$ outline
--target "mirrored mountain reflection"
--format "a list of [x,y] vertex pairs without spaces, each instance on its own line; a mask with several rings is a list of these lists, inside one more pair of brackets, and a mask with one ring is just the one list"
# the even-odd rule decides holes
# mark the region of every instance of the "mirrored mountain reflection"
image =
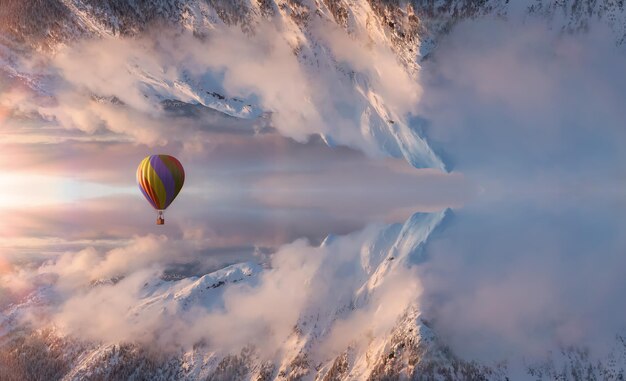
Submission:
[[[12,239],[2,238],[8,254],[2,265],[1,367],[17,377],[27,371],[16,354],[27,353],[41,362],[36,372],[66,379],[119,379],[136,370],[145,379],[266,379],[308,376],[344,379],[390,379],[449,374],[454,380],[470,374],[482,379],[561,377],[564,372],[586,372],[594,377],[623,374],[624,345],[619,332],[625,332],[619,300],[626,288],[621,272],[626,244],[620,231],[625,218],[612,212],[625,203],[620,195],[542,195],[502,199],[486,194],[461,208],[448,209],[461,201],[407,202],[385,210],[385,202],[364,203],[386,192],[318,190],[297,208],[286,194],[269,202],[259,193],[247,192],[214,199],[197,194],[168,213],[165,227],[156,231],[153,213],[133,206],[138,198],[123,195],[23,213],[13,212]],[[29,232],[49,228],[51,238],[28,239]],[[358,205],[380,205],[378,209]]]
[[[8,264],[2,275],[3,317],[0,323],[3,345],[0,360],[0,367],[15,377],[33,371],[57,378],[81,379],[87,377],[122,378],[133,368],[149,379],[181,379],[220,376],[229,379],[235,373],[282,372],[281,367],[291,367],[286,372],[313,372],[314,364],[322,362],[330,366],[349,349],[360,362],[373,355],[384,360],[389,333],[402,318],[410,325],[418,319],[417,299],[421,291],[418,278],[409,264],[418,261],[419,249],[446,214],[445,207],[431,206],[439,211],[413,213],[408,205],[387,211],[354,208],[357,196],[351,194],[352,202],[342,201],[336,215],[320,207],[305,208],[215,205],[212,218],[199,219],[198,202],[188,208],[181,203],[178,213],[170,213],[162,235],[124,228],[132,222],[118,217],[126,213],[140,227],[142,219],[153,231],[151,214],[136,215],[127,209],[110,208],[120,199],[109,199],[108,213],[95,224],[88,224],[91,201],[74,210],[74,219],[64,219],[62,208],[49,212],[49,218],[36,218],[68,233],[66,241],[42,239],[29,248],[24,242],[14,241],[15,258],[23,259]],[[27,353],[40,364],[37,370],[22,368],[14,353]],[[109,231],[101,241],[91,239],[92,230]],[[16,229],[31,230],[27,216]],[[73,226],[60,226],[54,218],[73,222]],[[412,335],[430,335],[427,326]],[[156,346],[163,349],[157,354],[144,348]],[[330,207],[334,202],[327,192],[324,196]],[[223,370],[233,360],[237,369]],[[46,254],[36,255],[36,247]]]

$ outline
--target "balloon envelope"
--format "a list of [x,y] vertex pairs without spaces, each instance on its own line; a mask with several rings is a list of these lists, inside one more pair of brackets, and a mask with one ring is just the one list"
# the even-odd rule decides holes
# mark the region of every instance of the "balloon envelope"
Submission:
[[176,197],[182,188],[184,183],[185,175],[183,167],[177,159],[169,155],[150,155],[142,160],[138,167],[136,176],[139,187],[145,197],[155,209],[160,210],[166,209]]

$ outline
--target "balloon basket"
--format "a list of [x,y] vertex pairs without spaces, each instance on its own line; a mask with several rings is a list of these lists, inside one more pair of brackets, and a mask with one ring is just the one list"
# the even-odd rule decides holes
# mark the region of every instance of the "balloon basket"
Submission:
[[159,211],[156,221],[156,224],[159,225],[164,225],[165,221],[164,219],[163,212],[161,211]]

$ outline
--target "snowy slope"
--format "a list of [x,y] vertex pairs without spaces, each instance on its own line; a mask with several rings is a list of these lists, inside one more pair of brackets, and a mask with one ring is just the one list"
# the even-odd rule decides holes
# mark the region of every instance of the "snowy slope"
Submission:
[[[283,114],[294,113],[307,120],[306,135],[320,135],[328,145],[348,145],[374,155],[403,157],[414,166],[445,169],[445,165],[420,134],[419,126],[410,126],[409,108],[397,106],[404,101],[394,98],[394,80],[384,68],[390,64],[379,53],[389,50],[413,81],[417,78],[420,60],[436,47],[439,37],[461,20],[486,16],[545,19],[556,29],[566,32],[584,31],[594,22],[604,22],[613,29],[617,43],[623,43],[626,35],[626,10],[624,2],[609,0],[595,1],[509,1],[503,0],[457,1],[314,0],[236,0],[148,0],[139,2],[79,0],[54,0],[42,3],[30,0],[24,2],[10,1],[0,12],[0,59],[2,76],[29,87],[42,96],[37,106],[55,104],[54,74],[33,72],[32,67],[24,68],[20,60],[32,49],[53,57],[59,49],[85,39],[113,39],[135,36],[162,29],[163,23],[189,32],[201,40],[237,28],[249,36],[264,35],[272,42],[272,33],[278,33],[298,59],[299,68],[312,83],[327,77],[325,87],[338,87],[313,98],[304,92],[299,106],[264,102],[258,92],[247,90],[236,95],[229,94],[223,72],[214,68],[197,71],[181,62],[176,75],[160,63],[129,60],[126,67],[152,106],[151,114],[156,114],[164,102],[177,101],[200,106],[248,121],[252,132],[260,131],[254,125],[273,126],[288,136],[303,139],[303,131],[297,131],[296,119],[280,120]],[[343,53],[329,42],[328,33],[335,42],[342,39],[331,34],[335,27],[349,40],[358,41],[369,49],[372,68],[356,63],[352,59],[362,53]],[[412,95],[398,90],[401,97],[419,99],[419,87],[414,87]],[[112,94],[92,94],[107,99]],[[109,126],[113,132],[121,132],[119,127]]]
[[[141,288],[138,301],[125,314],[125,327],[142,326],[145,321],[163,317],[165,323],[158,334],[165,336],[172,327],[188,324],[179,334],[196,329],[193,319],[228,313],[228,303],[250,300],[236,295],[255,295],[286,281],[292,271],[299,272],[292,287],[298,288],[302,296],[291,311],[283,311],[294,319],[276,345],[264,348],[263,342],[252,342],[239,348],[227,349],[213,345],[211,334],[205,338],[198,336],[193,346],[174,347],[162,352],[154,350],[154,344],[73,341],[70,337],[42,336],[33,332],[33,340],[41,340],[47,345],[51,337],[62,346],[61,351],[74,354],[64,361],[64,380],[99,379],[116,379],[134,374],[139,378],[171,380],[182,379],[366,379],[376,364],[388,355],[391,333],[400,329],[410,333],[412,340],[418,340],[420,348],[428,347],[434,336],[419,318],[416,305],[416,294],[394,295],[401,303],[395,307],[389,304],[390,283],[403,279],[403,271],[408,271],[414,255],[445,216],[445,212],[431,214],[416,214],[403,224],[375,226],[351,235],[328,237],[320,247],[309,247],[301,257],[287,248],[280,250],[265,268],[255,263],[235,264],[200,277],[187,278],[176,281],[167,281],[157,278],[147,281]],[[346,337],[346,343],[332,344],[347,324],[368,331],[372,337],[367,341],[361,341],[365,336],[360,330]],[[100,282],[94,289],[116,287],[117,283]],[[201,324],[204,331],[211,332],[214,319]],[[266,311],[249,317],[250,321],[263,320]],[[373,320],[362,321],[360,317],[372,314],[381,315]],[[288,300],[289,289],[281,289]],[[376,312],[382,308],[392,313]],[[234,313],[229,319],[239,319]],[[293,308],[287,305],[275,308]]]
[[[271,379],[290,379],[303,376],[307,379],[321,377],[329,370],[336,359],[334,355],[319,353],[325,340],[330,337],[337,322],[348,319],[362,311],[374,310],[382,302],[380,296],[386,282],[392,282],[402,269],[407,269],[421,246],[444,217],[445,212],[429,214],[416,214],[403,224],[396,224],[369,231],[357,237],[328,237],[317,251],[307,254],[322,257],[312,279],[326,279],[330,288],[308,296],[297,314],[297,321],[292,331],[275,351],[271,365]],[[148,311],[179,314],[194,307],[201,307],[207,311],[223,309],[225,291],[232,285],[241,288],[243,282],[252,287],[261,287],[271,281],[273,274],[281,270],[275,268],[261,269],[258,265],[248,263],[231,266],[199,278],[194,278],[173,282],[164,282],[149,286],[142,300],[128,315],[144,316]],[[210,344],[205,348],[199,347],[194,351],[185,353],[187,374],[204,377],[224,371],[230,361],[243,368],[236,371],[254,379],[256,373],[269,370],[267,360],[248,348],[239,353],[227,353],[211,348]],[[386,336],[382,336],[358,350],[354,349],[350,360],[346,363],[348,379],[363,378],[371,371],[366,358],[373,356],[382,356],[386,348]],[[429,335],[427,327],[418,328],[419,335]],[[414,306],[401,306],[401,311],[416,311]],[[415,324],[417,318],[414,313],[409,325]],[[355,247],[353,239],[359,242]]]
[[[41,367],[36,374],[59,374],[62,380],[104,379],[197,380],[390,380],[402,379],[455,380],[498,380],[515,379],[505,364],[480,364],[459,359],[440,340],[427,321],[422,318],[416,293],[403,294],[403,290],[410,289],[410,268],[422,262],[422,249],[447,212],[430,214],[415,214],[404,223],[369,227],[363,231],[345,236],[330,236],[318,247],[295,246],[303,256],[290,250],[279,252],[264,267],[251,262],[232,265],[203,276],[171,281],[155,278],[142,285],[137,303],[126,312],[125,324],[132,328],[136,320],[148,320],[164,316],[166,324],[156,333],[165,336],[172,332],[181,336],[194,331],[195,344],[165,347],[162,340],[145,342],[96,342],[67,337],[57,331],[34,331],[24,340],[19,338],[29,331],[4,335],[2,349],[29,354]],[[291,284],[303,296],[295,308],[294,319],[285,332],[275,346],[267,346],[264,341],[252,340],[248,345],[228,346],[214,345],[213,335],[203,336],[201,332],[210,332],[220,320],[208,319],[199,328],[194,319],[220,315],[236,320],[241,318],[228,312],[227,304],[249,302],[279,281],[285,283],[293,271],[298,282]],[[586,375],[591,379],[619,380],[624,374],[623,364],[626,359],[626,345],[618,341],[606,361],[599,361],[574,348],[565,349],[544,362],[528,364],[521,378],[546,379],[569,379],[572,374]],[[25,304],[6,310],[13,317],[23,308],[46,304],[45,298],[31,297]],[[267,312],[259,311],[249,316],[248,324],[264,320]],[[271,307],[290,316],[289,305]],[[226,330],[226,334],[238,341],[239,333]],[[114,283],[103,283],[92,287],[115,287]],[[290,300],[289,289],[282,289],[283,297]],[[242,291],[253,299],[240,298]],[[245,332],[249,327],[241,324],[240,329]],[[182,330],[171,330],[180,325]]]
[[[404,157],[415,167],[430,167],[443,169],[444,165],[422,137],[408,123],[407,114],[402,108],[398,111],[393,101],[387,99],[380,83],[388,78],[375,79],[386,72],[378,73],[347,63],[350,57],[337,57],[334,50],[320,34],[320,25],[335,25],[352,39],[360,39],[372,49],[389,50],[406,70],[409,79],[416,76],[419,40],[416,33],[417,21],[411,15],[412,7],[391,8],[383,2],[351,1],[291,1],[283,0],[259,2],[252,0],[226,1],[178,0],[129,3],[121,1],[56,0],[34,10],[31,6],[15,7],[4,17],[10,20],[7,36],[13,35],[14,39],[1,44],[7,49],[14,47],[19,36],[27,35],[19,49],[33,48],[52,56],[62,47],[87,38],[112,38],[140,35],[160,22],[182,27],[200,38],[211,37],[214,33],[228,31],[232,24],[249,34],[266,33],[263,28],[269,22],[298,58],[300,68],[311,81],[324,77],[345,88],[334,95],[332,90],[313,99],[303,99],[304,103],[311,102],[317,116],[306,110],[310,105],[302,104],[302,116],[310,119],[309,135],[320,134],[329,145],[349,145],[372,154]],[[254,120],[266,115],[285,113],[279,105],[267,106],[260,103],[258,94],[229,96],[224,88],[223,72],[207,69],[200,73],[179,66],[179,74],[174,79],[165,67],[128,62],[128,70],[141,85],[141,91],[157,110],[162,102],[171,100],[200,105],[235,117]],[[27,83],[36,92],[55,93],[50,89],[55,79],[33,79],[33,73],[21,68],[18,61],[11,62],[7,61],[6,75],[11,78],[28,78]],[[30,11],[39,19],[39,28],[32,27],[32,35],[20,27]],[[47,19],[44,7],[57,10],[57,19]],[[281,130],[291,137],[290,126],[282,126]],[[112,94],[93,94],[107,99]],[[387,64],[381,61],[376,70]],[[335,128],[338,121],[345,127]],[[301,133],[292,132],[300,138]]]
[[251,262],[232,265],[198,278],[194,277],[178,281],[164,281],[149,285],[144,291],[145,295],[141,302],[133,309],[129,311],[129,317],[149,309],[160,312],[165,311],[175,314],[189,310],[190,306],[199,305],[210,309],[214,303],[220,299],[225,285],[241,282],[248,282],[256,276],[261,270],[260,265]]

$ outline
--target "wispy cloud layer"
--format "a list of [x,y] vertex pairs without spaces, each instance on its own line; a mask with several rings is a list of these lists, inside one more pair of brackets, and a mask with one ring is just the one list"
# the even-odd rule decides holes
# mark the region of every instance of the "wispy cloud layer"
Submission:
[[[409,76],[390,48],[358,33],[350,37],[328,21],[316,20],[310,41],[293,40],[289,33],[270,23],[261,23],[254,35],[245,34],[237,28],[216,29],[203,39],[189,33],[172,30],[159,30],[134,38],[108,38],[80,41],[62,48],[51,57],[34,57],[18,67],[26,82],[13,78],[3,90],[2,106],[14,114],[8,123],[8,140],[14,142],[26,139],[23,135],[35,115],[41,123],[67,129],[70,137],[78,131],[93,137],[111,135],[119,139],[155,147],[171,143],[182,143],[188,148],[210,146],[211,131],[219,127],[222,133],[254,133],[270,125],[287,137],[303,142],[313,135],[323,135],[334,144],[347,145],[374,157],[401,156],[400,139],[392,134],[407,134],[406,116],[414,110],[421,93],[420,85]],[[166,104],[170,99],[217,109],[212,118],[193,118],[171,110]],[[29,131],[29,135],[43,135],[39,140],[59,141],[58,130]],[[438,166],[437,158],[433,155],[419,165]],[[237,122],[228,114],[240,118]],[[305,49],[299,56],[294,52]]]
[[626,243],[618,232],[624,225],[624,149],[626,89],[622,68],[626,63],[624,47],[616,47],[610,32],[595,24],[589,32],[571,35],[558,33],[531,19],[519,24],[516,20],[481,20],[460,24],[445,37],[424,68],[424,96],[420,105],[422,114],[428,121],[427,131],[457,169],[480,184],[484,191],[475,203],[458,212],[449,225],[428,247],[432,260],[422,268],[425,310],[432,317],[435,327],[457,352],[468,358],[490,359],[542,357],[548,350],[569,345],[592,348],[599,357],[605,354],[617,334],[625,333],[620,297],[626,285],[615,270],[624,266],[621,253],[626,249]]
[[[402,266],[390,266],[387,276],[372,284],[367,280],[391,251],[402,256],[393,245],[402,244],[399,227],[373,224],[360,231],[327,241],[324,245],[315,246],[303,239],[281,246],[270,258],[255,257],[254,261],[264,263],[266,268],[259,274],[251,274],[249,280],[213,287],[194,277],[178,281],[164,281],[159,278],[164,268],[178,262],[188,261],[197,256],[188,240],[177,240],[155,235],[136,237],[129,243],[114,249],[102,251],[92,248],[63,254],[36,267],[26,267],[0,275],[3,293],[10,292],[16,296],[35,290],[46,295],[47,302],[23,310],[22,321],[38,325],[53,323],[61,333],[83,339],[114,343],[124,341],[159,344],[172,349],[203,343],[224,353],[235,352],[253,343],[264,357],[272,358],[290,337],[297,337],[296,325],[319,336],[317,356],[325,360],[342,352],[348,344],[356,348],[365,348],[371,343],[366,338],[388,332],[408,305],[415,304],[421,288],[414,272]],[[359,293],[365,296],[358,306],[350,308]]]

